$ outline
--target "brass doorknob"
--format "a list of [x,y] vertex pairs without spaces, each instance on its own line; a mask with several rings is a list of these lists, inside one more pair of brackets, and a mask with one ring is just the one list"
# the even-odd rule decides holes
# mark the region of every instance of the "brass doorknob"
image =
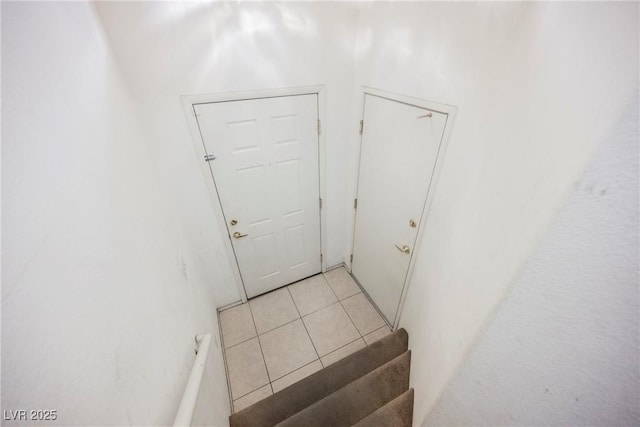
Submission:
[[405,254],[409,254],[410,252],[410,248],[406,245],[405,245],[401,247],[396,244],[395,247],[401,252]]
[[237,239],[240,238],[247,236],[249,234],[243,233],[245,234],[238,232],[234,232],[233,235],[233,237]]

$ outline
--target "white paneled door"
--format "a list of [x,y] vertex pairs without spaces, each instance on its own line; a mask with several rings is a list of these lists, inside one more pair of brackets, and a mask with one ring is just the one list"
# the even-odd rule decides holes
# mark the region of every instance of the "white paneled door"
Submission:
[[321,272],[318,140],[318,123],[317,94],[302,95],[220,102],[194,105],[195,112],[222,210],[247,296],[253,297],[317,273]]
[[353,252],[352,273],[390,323],[394,324],[419,229],[447,118],[447,114],[365,93],[362,138]]

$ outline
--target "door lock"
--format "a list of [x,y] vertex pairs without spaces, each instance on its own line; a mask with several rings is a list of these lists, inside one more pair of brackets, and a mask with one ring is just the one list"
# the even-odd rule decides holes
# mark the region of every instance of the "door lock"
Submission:
[[232,219],[230,222],[230,225],[234,226],[238,224],[238,221],[236,219]]
[[396,244],[395,247],[401,252],[405,254],[409,254],[410,252],[410,248],[406,245],[405,245],[401,247]]
[[233,235],[233,237],[237,239],[240,238],[244,237],[248,235],[247,233],[234,232]]

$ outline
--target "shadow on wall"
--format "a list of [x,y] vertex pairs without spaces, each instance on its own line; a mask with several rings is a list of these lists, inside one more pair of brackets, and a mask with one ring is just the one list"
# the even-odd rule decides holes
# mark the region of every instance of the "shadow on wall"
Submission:
[[477,345],[450,384],[425,422],[427,426],[484,424],[535,425],[640,425],[640,330],[638,315],[640,311],[639,226],[638,102],[640,98],[637,92],[626,113],[597,151],[588,169],[579,181],[565,206],[546,233],[521,275],[480,338]]
[[[250,74],[253,88],[275,87],[287,85],[282,68],[299,68],[298,62],[308,59],[291,53],[305,51],[305,46],[312,46],[326,36],[327,31],[345,31],[338,28],[320,28],[317,19],[312,19],[312,10],[296,5],[278,3],[252,4],[205,2],[167,2],[160,5],[138,5],[126,6],[136,20],[135,33],[129,35],[133,43],[140,46],[134,51],[154,60],[146,62],[132,56],[124,62],[139,62],[141,70],[147,67],[163,69],[163,73],[157,73],[151,68],[138,76],[142,85],[157,86],[163,83],[159,80],[188,81],[190,86],[203,86],[217,73],[220,80],[227,80],[234,75],[224,75],[232,69],[234,74]],[[331,47],[352,55],[353,47],[348,38],[344,42]],[[109,16],[111,8],[97,5],[102,16]],[[306,49],[306,54],[311,57],[319,54],[316,50]],[[233,66],[220,67],[220,60]],[[188,70],[191,75],[184,76],[184,70]],[[176,62],[182,65],[176,68]],[[118,55],[127,54],[119,51]],[[111,30],[108,35],[114,36]],[[339,26],[343,23],[335,22]]]

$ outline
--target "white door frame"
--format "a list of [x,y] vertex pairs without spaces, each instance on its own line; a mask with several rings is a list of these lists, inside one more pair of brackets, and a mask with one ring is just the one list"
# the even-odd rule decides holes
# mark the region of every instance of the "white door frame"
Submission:
[[[210,103],[228,101],[234,101],[313,94],[318,96],[318,116],[321,126],[318,151],[319,161],[319,192],[321,200],[326,201],[326,145],[325,141],[326,127],[325,115],[326,103],[324,85],[311,86],[221,93],[186,95],[180,97],[196,154],[196,159],[204,178],[215,214],[221,235],[229,237],[224,242],[225,249],[231,265],[236,287],[243,303],[247,301],[247,296],[242,281],[238,264],[233,249],[227,226],[224,220],[223,210],[217,192],[208,163],[204,159],[206,154],[203,141],[200,133],[194,109],[195,104]],[[321,252],[322,256],[321,271],[326,272],[326,218],[324,206],[320,209],[321,245]]]
[[[457,107],[404,95],[397,94],[374,88],[362,86],[359,113],[360,119],[364,118],[365,95],[372,95],[445,114],[447,114],[447,119],[441,141],[427,195],[420,219],[416,239],[405,280],[403,284],[400,301],[392,326],[393,330],[397,329],[405,303],[408,288],[411,284],[411,280],[416,260],[416,255],[420,249],[423,233],[426,225],[436,186],[444,160],[448,144],[457,112]],[[356,172],[356,184],[359,180],[362,142],[362,136],[360,134]],[[354,207],[352,218],[351,254],[353,254],[355,239],[355,223],[357,211]],[[357,199],[358,183],[356,185],[353,199]],[[351,272],[351,262],[348,268]]]

